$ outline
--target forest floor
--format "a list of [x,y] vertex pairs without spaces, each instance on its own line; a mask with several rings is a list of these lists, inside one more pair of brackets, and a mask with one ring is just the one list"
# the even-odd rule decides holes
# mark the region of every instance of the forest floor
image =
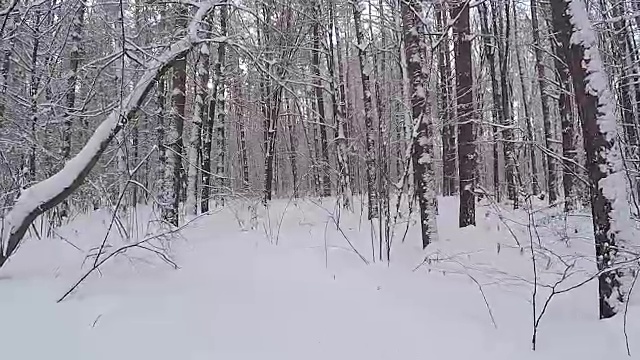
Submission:
[[[593,281],[563,293],[595,273],[590,218],[582,213],[565,217],[559,210],[540,208],[534,212],[514,211],[485,204],[477,208],[478,227],[457,229],[457,199],[447,198],[439,200],[439,240],[423,251],[415,218],[402,242],[407,220],[399,219],[395,227],[390,262],[373,260],[371,226],[358,206],[355,211],[338,214],[332,202],[278,200],[252,217],[244,202],[232,202],[217,213],[199,218],[171,239],[155,239],[108,260],[61,303],[55,303],[93,265],[96,247],[103,241],[112,215],[104,210],[77,218],[48,238],[30,238],[0,273],[0,334],[2,359],[137,359],[293,359],[390,359],[592,360],[627,358],[622,314],[606,322],[597,319],[597,284]],[[122,224],[131,239],[123,242],[114,227],[107,241],[106,253],[144,237],[151,214],[138,210],[138,225]],[[626,329],[632,358],[640,358],[640,296],[631,299]],[[532,292],[537,288],[536,317],[551,292],[550,286],[561,280],[539,324],[536,352],[530,350],[533,324]],[[150,249],[168,251],[180,269],[176,270]],[[537,278],[534,283],[531,244],[535,250]],[[376,259],[379,246],[377,237],[373,237]]]

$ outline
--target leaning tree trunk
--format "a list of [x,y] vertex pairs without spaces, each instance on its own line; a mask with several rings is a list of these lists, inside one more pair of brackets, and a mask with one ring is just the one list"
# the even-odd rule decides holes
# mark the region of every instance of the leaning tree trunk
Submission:
[[628,215],[625,180],[617,143],[617,132],[615,108],[615,101],[609,89],[609,84],[601,59],[595,34],[592,28],[583,0],[552,1],[553,27],[564,47],[569,49],[567,61],[572,78],[579,116],[581,120],[590,186],[590,195],[595,242],[597,267],[599,271],[599,318],[610,318],[622,310],[626,299],[625,272],[619,263],[624,262],[624,251],[619,250],[625,246],[625,235],[621,223]]
[[459,226],[464,227],[475,224],[475,192],[476,156],[475,135],[474,104],[472,88],[473,83],[472,70],[472,57],[469,8],[467,1],[458,1],[452,10],[451,18],[456,19],[453,29],[455,52],[455,64],[457,84],[456,89],[456,95],[458,111],[458,154],[460,201]]
[[412,160],[416,195],[420,209],[422,245],[424,249],[431,242],[437,239],[436,206],[435,180],[433,140],[433,125],[428,113],[426,81],[428,77],[426,62],[426,49],[424,24],[419,16],[421,12],[421,4],[419,0],[410,0],[402,3],[404,43],[407,62],[407,69],[410,79],[411,101],[412,114],[414,126]]
[[364,2],[358,0],[353,2],[354,27],[355,27],[361,81],[363,96],[365,123],[366,140],[365,153],[367,192],[368,192],[368,204],[369,210],[368,215],[368,219],[372,219],[379,216],[378,201],[378,195],[376,189],[375,139],[374,141],[373,116],[372,93],[370,76],[373,69],[373,64],[371,64],[366,51],[369,44],[365,42],[362,27],[361,16],[365,6]]

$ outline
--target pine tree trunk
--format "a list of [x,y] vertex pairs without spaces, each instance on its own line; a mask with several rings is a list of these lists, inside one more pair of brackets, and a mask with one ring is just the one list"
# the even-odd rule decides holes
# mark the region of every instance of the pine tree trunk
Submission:
[[360,75],[362,88],[364,108],[366,140],[365,153],[366,173],[366,177],[368,197],[368,208],[369,206],[368,219],[370,220],[379,216],[378,201],[378,195],[376,189],[375,143],[373,125],[373,115],[372,93],[370,76],[374,66],[368,58],[367,53],[368,43],[365,43],[362,27],[361,15],[364,9],[365,5],[361,0],[353,1],[353,8],[354,22],[358,52],[358,58],[360,69]]
[[456,19],[453,29],[455,50],[455,64],[457,84],[456,89],[456,95],[458,111],[458,154],[460,201],[459,226],[464,227],[475,224],[475,191],[476,162],[475,129],[474,111],[472,66],[469,6],[467,1],[458,1],[452,10],[451,18]]
[[428,76],[425,56],[427,47],[424,41],[425,33],[424,25],[418,14],[421,14],[421,4],[419,0],[410,0],[402,5],[404,42],[409,76],[410,80],[412,114],[414,125],[412,160],[416,195],[420,209],[422,245],[424,249],[431,242],[437,240],[436,204],[434,158],[433,143],[433,125],[428,113],[426,80]]
[[596,40],[583,0],[568,0],[552,2],[553,27],[564,47],[569,49],[567,61],[571,75],[581,123],[589,177],[592,214],[596,253],[596,262],[598,270],[602,272],[599,276],[599,318],[609,318],[621,311],[626,299],[624,279],[625,272],[622,268],[606,271],[616,265],[624,255],[618,249],[625,245],[618,223],[630,215],[625,212],[626,199],[624,174],[619,162],[619,156],[616,141],[615,101],[608,87],[607,75],[604,70]]

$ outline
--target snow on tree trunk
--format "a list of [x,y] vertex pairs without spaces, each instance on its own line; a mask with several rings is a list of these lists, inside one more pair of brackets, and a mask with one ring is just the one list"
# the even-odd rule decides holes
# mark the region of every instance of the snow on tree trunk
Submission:
[[0,268],[11,257],[23,238],[27,230],[38,216],[61,203],[81,185],[108,146],[127,123],[132,118],[159,76],[177,59],[182,57],[195,45],[203,41],[198,36],[197,32],[199,25],[203,18],[218,0],[211,0],[199,4],[198,9],[190,25],[188,34],[182,39],[174,43],[165,51],[148,63],[147,69],[140,78],[133,90],[107,117],[98,127],[79,153],[68,161],[62,169],[52,176],[22,191],[11,209],[4,218],[0,242]]
[[452,11],[451,18],[456,19],[453,28],[455,50],[456,88],[456,95],[458,111],[458,154],[460,201],[459,226],[464,227],[475,224],[475,197],[476,155],[475,136],[474,103],[472,87],[473,83],[471,47],[470,20],[468,2],[461,1],[456,4]]
[[[599,276],[599,292],[600,318],[609,318],[621,311],[625,301],[629,284],[626,271],[617,265],[625,261],[623,249],[629,240],[624,221],[630,217],[626,195],[626,187],[622,162],[617,143],[617,127],[615,111],[616,104],[609,87],[609,83],[601,59],[595,35],[583,0],[565,0],[551,3],[555,30],[559,33],[565,33],[564,40],[571,43],[564,45],[570,48],[568,63],[572,77],[579,115],[582,122],[583,137],[589,175],[591,204],[596,252],[597,269],[602,272]],[[570,40],[568,34],[572,32]]]
[[422,244],[424,248],[433,241],[437,240],[436,205],[434,158],[433,142],[433,125],[428,113],[427,92],[425,85],[428,77],[425,57],[426,53],[425,33],[424,24],[418,14],[421,14],[421,5],[419,0],[410,0],[402,5],[404,42],[409,78],[410,78],[411,104],[414,126],[412,160],[414,174],[415,190],[420,209]]
[[376,174],[375,151],[375,144],[373,126],[373,116],[372,93],[370,76],[373,69],[373,65],[367,55],[367,49],[370,45],[365,42],[362,25],[361,16],[366,4],[360,0],[353,1],[353,11],[355,32],[358,52],[358,58],[360,69],[360,74],[363,97],[365,122],[365,155],[366,175],[368,202],[368,219],[379,217],[378,196],[376,189]]

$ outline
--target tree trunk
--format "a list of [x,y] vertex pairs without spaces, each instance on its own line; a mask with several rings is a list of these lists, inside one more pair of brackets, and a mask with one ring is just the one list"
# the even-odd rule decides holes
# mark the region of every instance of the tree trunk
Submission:
[[[226,111],[225,107],[226,97],[225,77],[226,51],[226,46],[225,42],[218,43],[218,59],[215,67],[217,83],[217,93],[215,94],[217,103],[216,110],[215,132],[216,142],[216,175],[218,179],[216,182],[216,191],[221,192],[227,184],[226,177],[226,153],[227,149],[226,120]],[[228,14],[227,5],[220,6],[220,26],[221,36],[227,36],[227,18]],[[218,198],[223,206],[224,198],[220,193]]]
[[[168,148],[171,153],[168,157],[168,167],[166,176],[172,176],[173,184],[171,198],[169,199],[171,203],[171,210],[164,214],[163,219],[170,224],[178,227],[179,219],[179,206],[182,195],[182,186],[184,169],[182,160],[184,148],[183,141],[183,132],[185,113],[186,73],[186,54],[176,59],[172,67],[172,81],[173,89],[171,93],[171,119],[170,132],[167,140]],[[187,15],[186,7],[181,6],[178,10],[178,17],[176,23],[176,27],[182,30],[186,28],[184,21]]]
[[487,6],[484,1],[479,8],[481,19],[481,31],[483,35],[483,41],[484,51],[488,66],[491,80],[492,98],[493,103],[492,112],[492,131],[493,171],[493,176],[494,194],[496,201],[501,202],[500,168],[499,163],[499,135],[498,124],[504,123],[501,117],[503,113],[501,109],[502,103],[500,98],[501,94],[499,90],[499,85],[497,77],[495,59],[495,46],[491,39],[496,38],[495,33],[495,28],[493,36],[489,31],[487,10]]
[[456,19],[453,29],[455,50],[455,64],[457,84],[456,89],[456,95],[458,111],[458,154],[460,199],[459,226],[464,227],[475,224],[475,194],[476,156],[475,135],[474,104],[472,87],[473,83],[472,70],[471,41],[469,7],[467,1],[461,1],[456,3],[452,11],[451,18]]
[[427,46],[424,41],[425,33],[424,24],[418,15],[422,12],[420,0],[410,0],[402,5],[404,42],[410,83],[412,113],[414,125],[412,160],[416,195],[419,203],[420,211],[422,245],[424,249],[431,242],[437,240],[436,204],[434,158],[433,143],[433,125],[428,113],[426,81],[428,77],[425,55]]
[[557,178],[555,162],[555,148],[551,121],[549,109],[549,97],[547,91],[545,70],[540,33],[538,14],[538,0],[531,0],[530,4],[533,44],[535,57],[539,91],[541,103],[545,141],[545,150],[551,154],[546,156],[547,174],[547,187],[549,198],[549,204],[554,204],[557,200]]
[[314,16],[312,28],[313,43],[311,64],[314,77],[314,89],[316,104],[317,118],[320,134],[320,145],[322,158],[321,174],[322,172],[322,196],[327,197],[331,196],[331,185],[327,133],[325,112],[324,103],[324,87],[322,83],[319,54],[321,38],[320,29],[321,14],[320,9],[320,3],[315,3],[312,10]]
[[378,201],[378,195],[376,189],[375,143],[373,125],[373,116],[372,93],[370,76],[374,66],[367,57],[367,48],[371,45],[365,42],[362,27],[361,17],[365,4],[361,0],[353,1],[353,8],[354,22],[358,52],[358,59],[360,67],[360,73],[363,97],[364,108],[366,140],[365,153],[366,173],[366,177],[368,197],[368,208],[369,206],[368,219],[370,220],[379,216]]
[[568,32],[559,32],[554,27],[554,64],[558,78],[559,87],[558,107],[561,123],[563,158],[563,179],[564,201],[564,210],[568,212],[576,209],[577,204],[576,181],[579,172],[578,159],[578,155],[576,147],[576,133],[571,92],[572,91],[571,76],[568,65],[568,61],[570,54]]
[[[198,52],[195,72],[195,92],[194,107],[192,117],[192,125],[190,137],[190,143],[189,168],[188,173],[189,179],[186,209],[187,213],[194,215],[198,213],[198,196],[201,192],[203,196],[200,200],[200,207],[202,212],[208,212],[208,192],[205,194],[204,188],[208,187],[206,183],[200,183],[199,179],[204,177],[199,168],[202,163],[203,158],[202,153],[203,123],[206,122],[205,100],[207,92],[207,86],[209,75],[208,69],[209,63],[209,49],[208,45],[202,44]],[[205,139],[207,134],[204,134]]]
[[615,101],[608,87],[607,75],[604,70],[596,40],[583,0],[552,1],[552,11],[554,28],[564,48],[569,48],[567,63],[573,80],[573,85],[582,127],[589,177],[592,214],[596,253],[596,262],[598,270],[602,272],[599,276],[599,318],[611,318],[623,309],[626,295],[624,290],[625,272],[622,268],[609,269],[616,266],[623,257],[624,252],[618,250],[624,246],[624,236],[621,232],[620,222],[629,216],[626,210],[626,188],[623,170],[621,166],[616,141],[617,134],[615,112]]
[[[348,143],[345,131],[345,113],[346,109],[345,96],[345,90],[342,73],[343,72],[340,53],[341,52],[340,35],[337,27],[334,7],[335,7],[334,1],[332,0],[329,6],[330,16],[330,22],[329,51],[327,57],[327,62],[331,84],[331,94],[333,109],[333,116],[337,131],[335,139],[336,145],[336,153],[338,169],[338,195],[340,196],[342,205],[347,208],[351,205],[352,199],[349,169],[348,162]],[[336,61],[338,64],[338,71],[336,74]],[[333,39],[337,41],[334,49]],[[336,51],[338,55],[336,60]]]
[[[518,208],[518,196],[516,176],[517,169],[514,138],[513,131],[513,122],[511,108],[511,102],[510,85],[508,81],[509,74],[509,55],[510,19],[508,1],[504,1],[504,12],[492,2],[494,21],[498,20],[499,24],[497,36],[499,43],[498,47],[500,62],[500,76],[501,98],[502,104],[501,108],[502,114],[503,137],[504,141],[503,145],[503,149],[505,165],[505,174],[507,185],[507,195],[509,200],[513,201],[513,205],[514,209]],[[496,29],[494,25],[494,34]]]
[[[70,53],[69,68],[70,74],[67,81],[66,105],[66,109],[63,114],[62,135],[62,148],[61,153],[63,162],[70,158],[72,140],[71,136],[72,124],[72,113],[75,112],[76,95],[76,91],[78,75],[78,69],[81,61],[82,45],[82,34],[84,23],[85,3],[80,0],[78,8],[74,15],[72,23],[72,30],[70,36],[70,41],[73,45]],[[69,217],[69,203],[65,200],[62,204],[59,214],[61,218]]]
[[451,64],[449,47],[450,43],[448,32],[447,21],[448,21],[446,12],[443,8],[442,3],[438,2],[436,10],[436,17],[437,27],[440,37],[440,43],[438,51],[439,85],[440,118],[442,123],[442,138],[443,150],[442,154],[443,168],[443,196],[452,196],[456,194],[456,150],[455,146],[456,140],[454,118],[451,107],[452,102],[451,89]]
[[[538,180],[538,174],[535,145],[535,134],[533,128],[531,113],[529,107],[529,101],[530,101],[525,83],[525,79],[523,67],[522,55],[520,49],[516,48],[516,57],[519,77],[521,86],[522,104],[523,104],[526,127],[528,146],[527,145],[529,158],[532,184],[531,185],[531,191],[533,195],[538,195],[540,191]],[[516,11],[515,2],[512,2],[514,24],[514,38],[519,40],[518,29],[518,15]]]

